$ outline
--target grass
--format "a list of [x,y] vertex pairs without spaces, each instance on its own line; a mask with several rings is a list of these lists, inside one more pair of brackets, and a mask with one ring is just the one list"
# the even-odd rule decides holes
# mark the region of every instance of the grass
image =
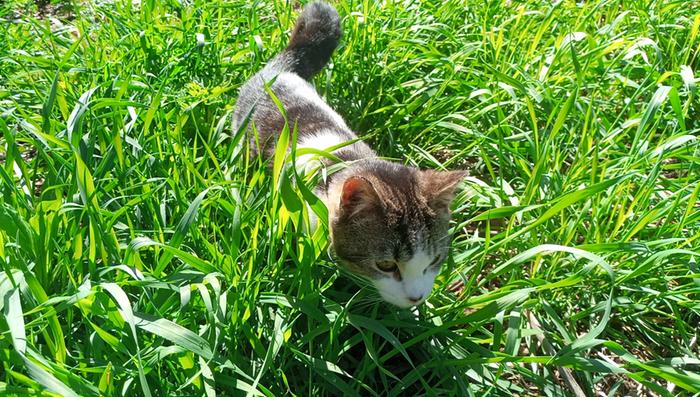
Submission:
[[452,253],[427,304],[416,312],[396,310],[378,302],[372,291],[359,288],[328,259],[325,230],[309,235],[303,226],[313,195],[280,165],[272,173],[260,159],[250,159],[240,133],[231,133],[230,121],[237,88],[285,44],[299,8],[292,4],[233,1],[96,1],[64,3],[12,0],[0,4],[0,251],[0,395],[152,395],[388,395],[648,395],[671,396],[700,395],[700,166],[698,76],[700,72],[700,2],[636,0],[358,2],[343,0],[336,4],[343,18],[344,39],[330,66],[316,80],[317,89],[379,153],[420,167],[466,169],[471,173],[455,203]]

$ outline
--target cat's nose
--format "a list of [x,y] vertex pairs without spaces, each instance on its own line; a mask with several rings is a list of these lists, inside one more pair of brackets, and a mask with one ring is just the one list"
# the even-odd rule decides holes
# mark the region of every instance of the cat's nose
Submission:
[[416,296],[410,296],[408,297],[409,301],[410,301],[415,304],[421,301],[423,297],[423,295],[418,295]]

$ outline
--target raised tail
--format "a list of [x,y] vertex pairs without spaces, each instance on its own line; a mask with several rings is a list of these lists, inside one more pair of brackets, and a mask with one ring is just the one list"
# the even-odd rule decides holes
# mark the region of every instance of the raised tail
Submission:
[[340,18],[336,10],[328,4],[320,2],[315,2],[305,6],[297,21],[289,43],[283,53],[288,62],[288,67],[295,73],[306,80],[309,80],[323,68],[329,60],[333,52],[338,45],[342,33],[340,25]]

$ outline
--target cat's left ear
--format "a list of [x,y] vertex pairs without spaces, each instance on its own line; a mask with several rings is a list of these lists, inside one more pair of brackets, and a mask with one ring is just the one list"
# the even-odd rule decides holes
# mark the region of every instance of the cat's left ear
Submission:
[[448,211],[451,202],[454,198],[456,189],[461,181],[466,177],[467,171],[446,171],[424,170],[420,172],[421,186],[425,197],[429,206],[436,212],[441,212]]
[[351,176],[344,182],[341,195],[340,203],[340,207],[345,217],[352,217],[359,213],[370,211],[381,207],[381,201],[375,189],[370,181],[363,177],[359,176]]

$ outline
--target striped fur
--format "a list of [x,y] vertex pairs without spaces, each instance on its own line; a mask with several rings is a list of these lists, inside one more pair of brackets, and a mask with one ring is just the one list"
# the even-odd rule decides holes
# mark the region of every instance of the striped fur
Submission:
[[[461,171],[449,172],[425,171],[380,159],[366,143],[358,141],[333,151],[347,166],[315,189],[328,208],[332,248],[339,263],[350,271],[371,280],[384,300],[400,307],[409,307],[423,302],[431,292],[434,280],[447,253],[449,244],[448,225],[450,216],[449,207],[455,188],[464,175]],[[290,125],[296,125],[298,133],[297,148],[328,149],[357,138],[340,115],[327,105],[309,82],[328,61],[341,36],[340,18],[333,7],[319,2],[307,5],[300,15],[287,47],[241,87],[234,114],[234,128],[238,129],[249,116],[258,134],[257,140],[251,135],[251,144],[256,154],[266,157],[272,156],[278,136],[284,125],[284,118],[265,90],[266,83],[283,105]],[[304,169],[311,166],[312,156],[302,155],[297,158],[297,168]]]

